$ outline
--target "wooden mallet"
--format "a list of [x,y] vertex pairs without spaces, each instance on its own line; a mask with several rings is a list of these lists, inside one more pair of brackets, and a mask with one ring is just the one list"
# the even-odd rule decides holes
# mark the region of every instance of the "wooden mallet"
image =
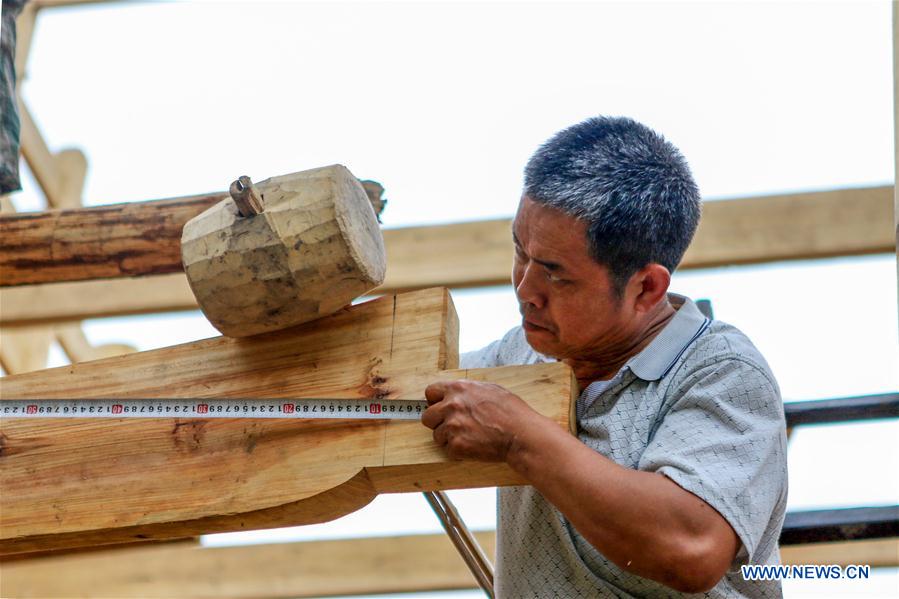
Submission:
[[248,177],[242,176],[231,184],[229,197],[184,224],[181,241],[182,262],[191,288],[207,318],[222,334],[232,337],[243,337],[282,329],[332,314],[382,283],[386,272],[386,256],[381,231],[372,204],[359,181],[342,165],[334,165],[263,180],[255,186]]

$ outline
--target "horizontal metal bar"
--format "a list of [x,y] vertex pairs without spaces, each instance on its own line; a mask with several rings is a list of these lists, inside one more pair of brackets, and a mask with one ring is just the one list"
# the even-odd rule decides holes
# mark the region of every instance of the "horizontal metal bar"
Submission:
[[899,537],[899,505],[889,506],[867,507],[791,512],[787,512],[780,539],[780,545],[790,545],[848,540]]
[[899,393],[888,393],[883,394],[822,400],[788,402],[784,404],[787,426],[792,427],[800,425],[846,422],[862,420],[895,418],[899,417]]

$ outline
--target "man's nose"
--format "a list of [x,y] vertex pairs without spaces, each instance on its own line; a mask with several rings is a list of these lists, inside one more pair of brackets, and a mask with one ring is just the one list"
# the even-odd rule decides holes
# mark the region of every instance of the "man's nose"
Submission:
[[530,262],[519,271],[521,279],[517,281],[516,288],[516,295],[520,304],[530,304],[532,309],[541,309],[545,304],[545,295],[541,286],[540,279],[540,274],[535,266],[535,262]]

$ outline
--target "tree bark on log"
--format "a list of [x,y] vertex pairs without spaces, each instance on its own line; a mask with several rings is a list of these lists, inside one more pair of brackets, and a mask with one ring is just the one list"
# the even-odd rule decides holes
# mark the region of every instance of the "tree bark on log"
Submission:
[[[183,226],[188,221],[229,196],[227,192],[216,192],[178,198],[39,212],[0,215],[0,286],[8,286],[142,276],[183,271],[180,244]],[[381,206],[383,188],[375,182],[363,182],[363,186],[373,206]]]

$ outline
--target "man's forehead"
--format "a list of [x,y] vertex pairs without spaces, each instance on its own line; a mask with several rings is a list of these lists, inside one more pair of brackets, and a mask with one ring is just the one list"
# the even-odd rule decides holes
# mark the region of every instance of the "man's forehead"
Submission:
[[519,238],[529,234],[534,234],[543,237],[547,236],[554,237],[561,233],[563,238],[571,239],[571,232],[576,231],[586,232],[586,224],[582,221],[564,213],[557,209],[533,200],[525,196],[521,200],[517,211],[512,223],[513,234]]
[[523,200],[512,226],[513,241],[527,251],[536,261],[551,263],[557,268],[567,266],[572,267],[583,261],[591,261],[586,238],[586,223],[552,208],[546,207],[529,199],[527,203]]

